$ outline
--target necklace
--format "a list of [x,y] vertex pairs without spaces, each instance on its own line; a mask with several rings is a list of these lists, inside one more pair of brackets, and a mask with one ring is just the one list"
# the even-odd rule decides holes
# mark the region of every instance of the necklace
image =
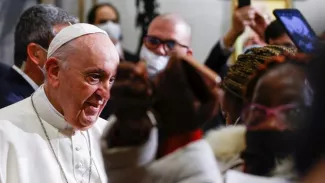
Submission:
[[[55,158],[57,162],[64,177],[66,183],[69,183],[65,173],[61,164],[58,158],[50,141],[50,139],[42,121],[37,111],[34,103],[33,98],[34,92],[31,96],[31,100],[32,106],[35,112],[42,127],[44,133],[47,139],[48,143]],[[89,133],[87,130],[88,143],[89,149],[90,163],[89,172],[88,183],[90,183],[92,168],[92,158],[91,143]]]
[[238,124],[241,119],[241,117],[238,117],[235,122],[234,125],[235,126]]

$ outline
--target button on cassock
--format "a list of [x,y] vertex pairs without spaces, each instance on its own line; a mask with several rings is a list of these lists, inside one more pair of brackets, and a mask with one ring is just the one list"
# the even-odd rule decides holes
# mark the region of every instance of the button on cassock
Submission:
[[83,165],[82,163],[78,163],[75,167],[76,169],[80,169],[84,166]]
[[79,147],[78,145],[75,149],[76,151],[80,151],[81,149],[80,145]]

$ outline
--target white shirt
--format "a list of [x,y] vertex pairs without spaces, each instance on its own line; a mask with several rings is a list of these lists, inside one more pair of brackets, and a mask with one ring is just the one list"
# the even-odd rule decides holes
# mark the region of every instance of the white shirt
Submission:
[[[31,104],[31,97],[0,110],[0,180],[7,183],[65,183],[64,176],[49,145],[44,131]],[[56,111],[47,98],[42,85],[34,94],[33,99],[37,111],[41,118],[52,145],[55,153],[61,164],[69,183],[88,183],[90,161],[92,162],[91,183],[106,183],[107,179],[104,168],[100,147],[100,140],[103,130],[109,123],[102,119],[98,119],[94,126],[88,130],[90,138],[89,140],[86,132],[77,131],[72,135],[65,132],[72,131],[70,125],[68,125],[61,114]],[[92,161],[90,157],[89,151],[90,147],[92,152]],[[91,147],[87,146],[91,140]]]
[[20,69],[16,66],[14,65],[11,67],[24,78],[31,86],[34,90],[37,90],[39,87],[33,80]]
[[226,180],[225,183],[294,183],[287,180],[279,178],[268,177],[264,177],[247,174],[238,171],[230,170],[226,173],[225,180]]

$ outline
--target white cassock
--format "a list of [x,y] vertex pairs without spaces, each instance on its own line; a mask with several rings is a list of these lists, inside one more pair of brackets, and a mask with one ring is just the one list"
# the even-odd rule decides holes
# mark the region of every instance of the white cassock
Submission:
[[[0,182],[7,183],[66,183],[65,178],[48,142],[47,138],[35,111],[32,106],[31,97],[0,110]],[[42,86],[34,94],[33,99],[36,109],[43,123],[55,153],[62,166],[65,175],[69,183],[88,183],[89,179],[89,169],[91,163],[91,183],[106,183],[107,179],[104,168],[103,163],[100,146],[100,139],[104,128],[108,126],[108,121],[99,118],[96,123],[88,131],[90,139],[89,139],[86,131],[77,131],[73,134],[68,124],[60,113],[56,111],[49,101]],[[90,150],[93,157],[90,157]],[[90,141],[91,147],[88,147]]]

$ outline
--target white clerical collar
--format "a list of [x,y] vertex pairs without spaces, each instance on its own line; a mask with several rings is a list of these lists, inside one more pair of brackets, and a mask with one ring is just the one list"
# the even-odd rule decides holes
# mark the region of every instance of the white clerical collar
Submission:
[[42,119],[57,129],[62,132],[67,132],[72,130],[72,126],[65,120],[63,115],[57,111],[48,99],[45,93],[44,87],[42,84],[35,92],[33,96],[33,100],[35,104],[35,107],[41,119]]
[[34,90],[37,90],[39,87],[31,78],[20,69],[16,66],[14,65],[11,67],[24,78],[31,86]]

